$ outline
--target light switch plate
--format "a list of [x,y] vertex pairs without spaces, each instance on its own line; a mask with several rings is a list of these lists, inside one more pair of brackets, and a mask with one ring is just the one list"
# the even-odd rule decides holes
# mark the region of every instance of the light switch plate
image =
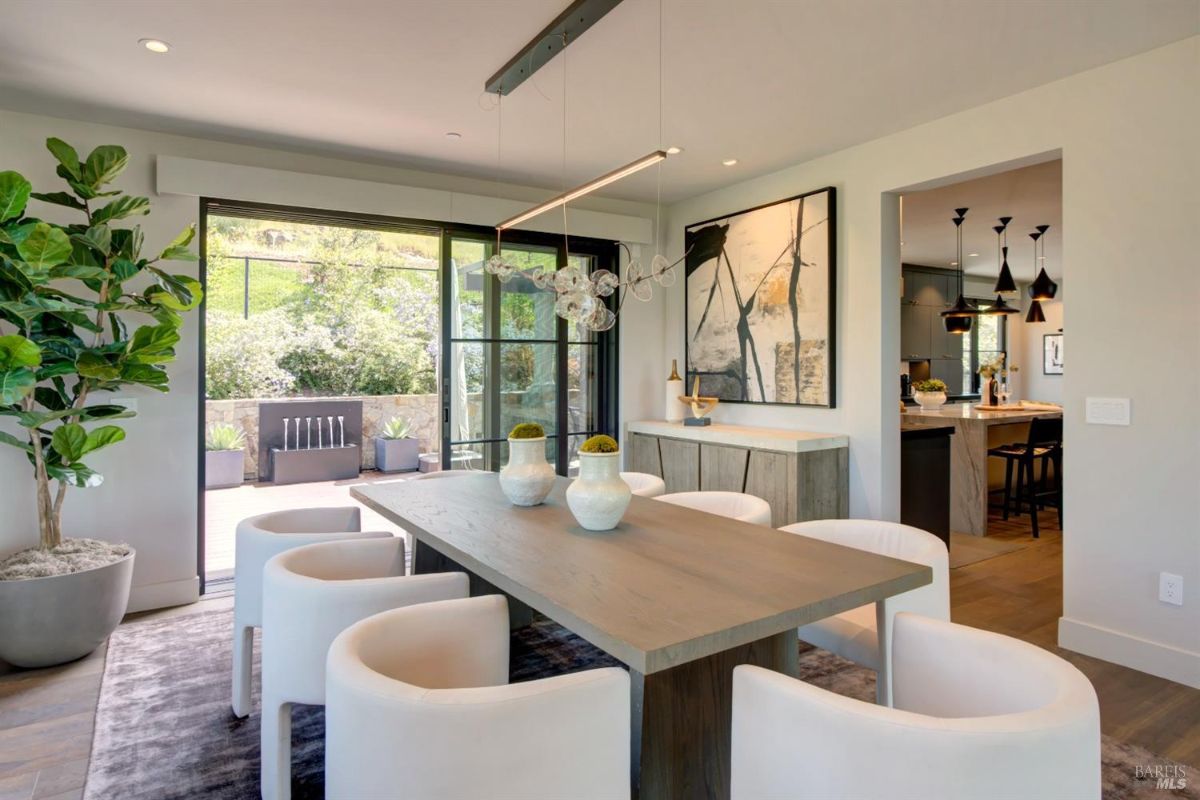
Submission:
[[1086,402],[1086,422],[1091,424],[1130,426],[1131,402],[1129,398],[1117,398],[1087,397]]

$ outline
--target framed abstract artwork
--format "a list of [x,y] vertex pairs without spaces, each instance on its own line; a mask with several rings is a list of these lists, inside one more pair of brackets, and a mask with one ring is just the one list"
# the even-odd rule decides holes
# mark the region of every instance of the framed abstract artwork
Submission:
[[699,377],[701,395],[718,397],[723,402],[758,403],[835,407],[836,194],[831,186],[786,199],[690,225],[685,228],[686,387]]
[[1043,341],[1043,375],[1063,375],[1063,332],[1048,334],[1044,334]]

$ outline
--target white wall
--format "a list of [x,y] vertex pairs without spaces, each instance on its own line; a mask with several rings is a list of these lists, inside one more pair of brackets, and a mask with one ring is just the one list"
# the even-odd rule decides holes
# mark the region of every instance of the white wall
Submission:
[[[1066,421],[1064,607],[1059,640],[1066,646],[1200,687],[1200,463],[1199,372],[1188,365],[1199,339],[1194,319],[1200,302],[1195,233],[1200,156],[1193,137],[1200,126],[1196,89],[1200,37],[1195,37],[893,135],[682,202],[669,209],[668,255],[681,254],[684,225],[829,185],[838,187],[838,408],[833,410],[739,405],[721,405],[714,414],[718,420],[848,433],[851,441],[851,511],[855,516],[898,517],[899,470],[896,366],[898,359],[897,253],[894,192],[971,178],[1001,163],[1011,167],[1062,155],[1064,276],[1071,286],[1069,366],[1062,382]],[[1085,396],[1132,397],[1133,424],[1128,428],[1086,425],[1082,416]],[[671,293],[665,310],[666,358],[683,355],[683,295],[681,286]],[[1159,570],[1180,573],[1189,587],[1183,608],[1157,601]],[[752,165],[753,151],[736,155]]]
[[[199,200],[192,195],[156,193],[156,162],[160,155],[244,165],[254,181],[238,180],[236,172],[212,167],[204,190],[223,198],[304,205],[341,210],[481,222],[471,217],[495,208],[519,209],[554,192],[309,156],[0,110],[0,170],[16,169],[32,181],[37,191],[57,191],[61,185],[43,141],[50,135],[65,139],[83,153],[100,144],[121,144],[131,153],[130,165],[118,183],[123,190],[152,198],[152,214],[140,221],[146,233],[146,251],[162,247],[187,224],[198,222]],[[137,399],[139,416],[126,422],[127,441],[97,455],[89,464],[107,476],[106,484],[96,489],[72,490],[64,510],[64,525],[68,535],[127,541],[138,549],[131,611],[196,600],[198,397],[197,314],[188,316],[176,362],[171,367],[171,393],[165,396],[151,391],[128,392]],[[37,529],[31,472],[23,454],[8,446],[0,450],[0,555],[36,544]],[[577,205],[598,213],[580,212],[590,235],[602,235],[606,215],[615,230],[650,229],[651,207],[642,204],[592,198]],[[639,322],[630,321],[622,335],[622,361],[633,364],[633,379],[622,382],[622,402],[642,417],[638,356],[649,340],[659,349],[659,321],[649,317],[650,332],[639,332]],[[34,202],[33,213],[67,222],[62,209]],[[424,213],[414,214],[414,198],[425,198],[430,206]],[[195,273],[196,265],[179,262],[178,271]],[[561,215],[551,214],[545,220],[552,230]]]
[[[1058,281],[1059,287],[1054,300],[1041,302],[1046,321],[1042,323],[1024,323],[1024,316],[1030,303],[1026,286],[1022,285],[1022,312],[1020,325],[1022,336],[1019,354],[1021,369],[1021,397],[1025,399],[1058,403],[1062,403],[1064,375],[1043,375],[1043,335],[1064,331],[1064,347],[1068,339],[1064,329],[1065,281]],[[1064,365],[1064,373],[1070,368]]]

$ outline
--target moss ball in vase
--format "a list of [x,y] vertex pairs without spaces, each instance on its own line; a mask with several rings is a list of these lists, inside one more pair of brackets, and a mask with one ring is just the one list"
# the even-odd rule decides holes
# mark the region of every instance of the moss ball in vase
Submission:
[[535,423],[523,423],[514,427],[509,435],[509,461],[500,471],[499,480],[502,491],[514,505],[527,507],[542,504],[554,486],[555,472],[546,460],[545,453],[546,436],[542,426]]
[[608,531],[616,527],[630,504],[632,492],[620,475],[620,454],[617,442],[611,436],[593,436],[585,441],[579,450],[580,472],[578,478],[566,490],[567,505],[576,519],[583,528],[594,531]]

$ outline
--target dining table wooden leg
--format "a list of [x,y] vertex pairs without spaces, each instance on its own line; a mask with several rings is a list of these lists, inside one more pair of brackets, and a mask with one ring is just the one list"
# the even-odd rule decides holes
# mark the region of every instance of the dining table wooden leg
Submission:
[[533,611],[529,606],[504,592],[492,584],[426,544],[416,539],[414,547],[412,562],[412,574],[422,574],[448,572],[465,572],[469,578],[469,588],[471,597],[493,594],[501,594],[507,597],[510,620],[510,629],[515,629],[529,625],[533,620]]
[[704,798],[722,800],[730,796],[732,697],[733,668],[740,664],[753,664],[798,677],[798,638],[793,629],[646,676],[631,669],[631,777],[634,796],[640,800],[670,800],[674,798]]

